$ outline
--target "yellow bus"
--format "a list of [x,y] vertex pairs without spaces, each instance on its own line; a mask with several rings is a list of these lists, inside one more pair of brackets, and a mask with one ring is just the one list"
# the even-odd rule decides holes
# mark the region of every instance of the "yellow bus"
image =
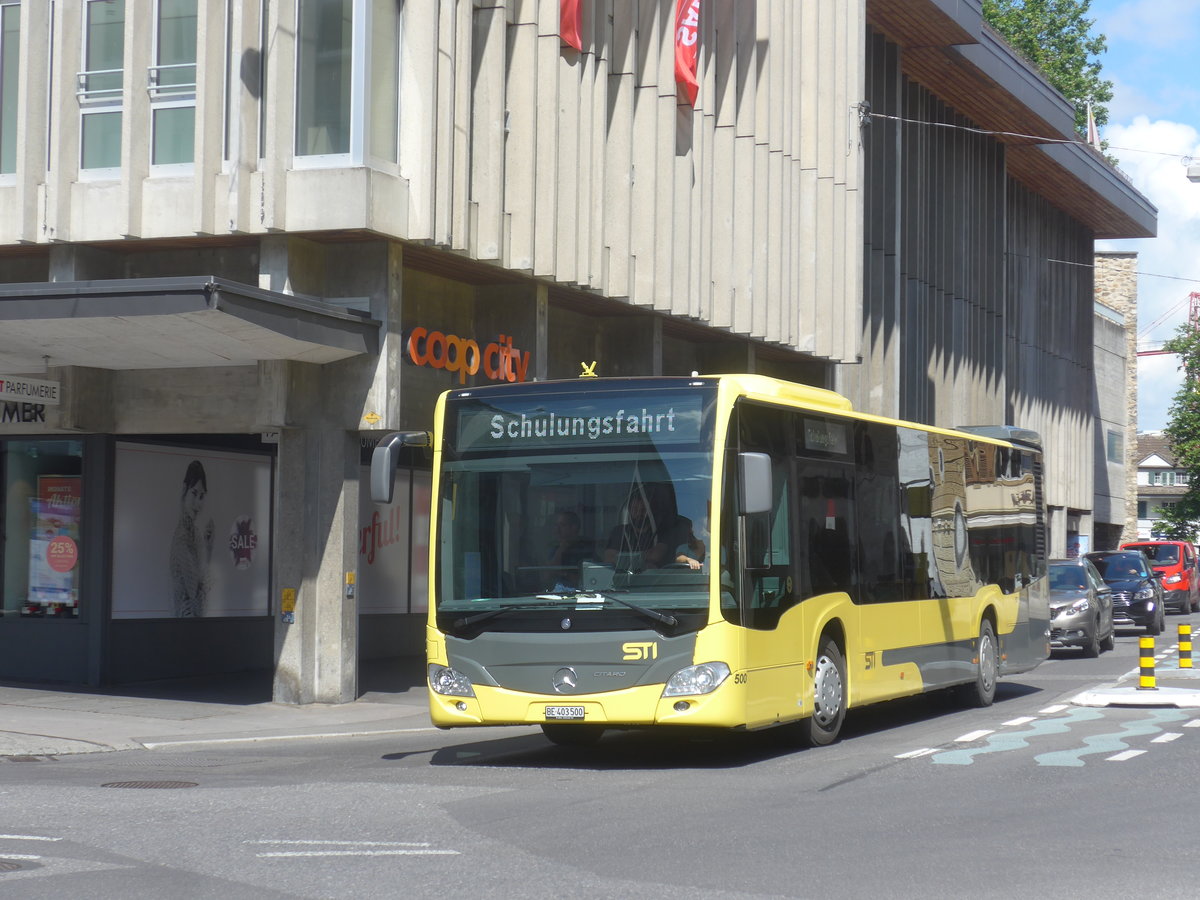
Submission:
[[837,393],[756,375],[714,376],[586,379],[458,389],[439,397],[433,433],[390,433],[372,457],[371,490],[376,502],[389,502],[400,447],[429,446],[433,463],[429,613],[427,622],[428,692],[432,721],[439,727],[536,724],[557,744],[591,743],[609,728],[700,726],[750,730],[786,725],[811,745],[835,741],[848,709],[937,689],[954,688],[972,705],[990,705],[999,676],[1031,670],[1049,655],[1045,525],[1040,440],[1032,431],[1003,426],[948,430],[858,413]]

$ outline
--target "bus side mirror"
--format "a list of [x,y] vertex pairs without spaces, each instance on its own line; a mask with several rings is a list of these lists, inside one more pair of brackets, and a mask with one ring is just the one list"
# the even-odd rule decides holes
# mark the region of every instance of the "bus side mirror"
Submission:
[[381,440],[372,453],[370,479],[370,494],[372,501],[379,503],[392,503],[394,490],[394,477],[398,462],[400,448],[405,447],[428,447],[433,444],[429,432],[395,432],[387,435]]
[[739,499],[740,505],[739,512],[742,516],[770,512],[773,506],[772,462],[769,455],[761,452],[740,452],[738,456]]

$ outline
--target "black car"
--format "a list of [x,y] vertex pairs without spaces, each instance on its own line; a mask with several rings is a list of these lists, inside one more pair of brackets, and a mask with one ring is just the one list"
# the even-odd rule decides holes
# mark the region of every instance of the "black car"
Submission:
[[1094,564],[1103,579],[1112,589],[1113,622],[1117,626],[1143,626],[1149,636],[1163,633],[1165,616],[1162,584],[1156,576],[1147,557],[1140,551],[1096,551],[1085,555]]

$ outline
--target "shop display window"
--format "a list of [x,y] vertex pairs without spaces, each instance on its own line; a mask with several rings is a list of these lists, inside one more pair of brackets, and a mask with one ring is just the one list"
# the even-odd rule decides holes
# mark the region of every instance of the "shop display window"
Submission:
[[0,475],[3,479],[3,555],[0,568],[3,578],[3,617],[77,618],[79,607],[83,443],[75,440],[10,440],[0,443]]

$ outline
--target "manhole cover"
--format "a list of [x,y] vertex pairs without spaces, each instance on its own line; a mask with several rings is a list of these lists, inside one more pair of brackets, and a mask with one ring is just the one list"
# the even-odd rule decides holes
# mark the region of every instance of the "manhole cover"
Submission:
[[167,781],[129,781],[105,783],[101,787],[118,788],[155,789],[188,788],[197,786],[197,783],[188,781]]
[[10,860],[0,859],[0,873],[14,871],[21,868],[21,864]]

